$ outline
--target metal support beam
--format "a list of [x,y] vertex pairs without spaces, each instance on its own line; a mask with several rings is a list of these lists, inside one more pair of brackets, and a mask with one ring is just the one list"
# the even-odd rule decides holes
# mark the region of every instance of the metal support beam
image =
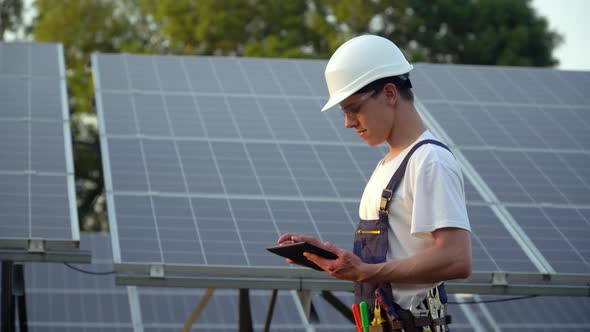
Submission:
[[349,308],[338,298],[329,291],[322,291],[321,294],[325,300],[329,303],[353,324],[355,323],[351,308]]
[[297,291],[298,297],[302,306],[305,315],[309,323],[310,322],[315,323],[319,322],[319,317],[316,311],[312,301],[311,291],[307,290],[302,290],[304,291]]
[[272,318],[276,301],[278,290],[273,288],[272,292],[268,310],[267,313],[267,317],[265,323],[264,332],[269,332]]
[[209,288],[206,292],[201,300],[187,321],[184,325],[182,332],[189,332],[194,322],[198,317],[207,304],[215,289],[213,288]]
[[63,263],[61,262],[89,264],[91,263],[91,255],[90,251],[80,250],[63,250],[59,249],[53,250],[47,250],[43,252],[28,251],[24,249],[0,248],[0,260],[4,261],[23,262],[31,261],[38,262],[56,262]]
[[253,329],[252,319],[251,312],[249,296],[249,289],[239,289],[239,332],[254,332]]
[[[334,279],[327,274],[308,269],[262,268],[189,266],[163,265],[166,272],[162,277],[156,278],[150,275],[150,265],[142,264],[115,264],[116,284],[121,285],[198,288],[237,289],[261,289],[268,290],[272,289],[306,291],[353,291],[353,282]],[[495,294],[518,295],[580,296],[585,297],[590,296],[590,274],[571,274],[563,273],[557,274],[495,271],[497,272],[474,272],[469,278],[461,280],[452,280],[445,283],[448,293]]]
[[24,266],[21,264],[15,264],[13,278],[14,276],[13,291],[13,295],[18,305],[19,329],[20,332],[28,332],[28,324],[26,302],[26,288],[24,278]]
[[1,304],[2,312],[2,316],[1,331],[6,332],[15,332],[15,323],[14,319],[15,315],[14,306],[14,298],[12,294],[13,286],[13,271],[14,265],[13,261],[2,261],[2,300]]

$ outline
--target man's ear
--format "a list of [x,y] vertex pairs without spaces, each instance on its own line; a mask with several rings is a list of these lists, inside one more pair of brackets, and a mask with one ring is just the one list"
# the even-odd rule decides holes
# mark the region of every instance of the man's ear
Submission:
[[399,93],[396,87],[393,83],[390,82],[385,85],[383,89],[383,93],[384,93],[388,104],[392,106],[394,106],[397,102],[399,98],[400,98]]

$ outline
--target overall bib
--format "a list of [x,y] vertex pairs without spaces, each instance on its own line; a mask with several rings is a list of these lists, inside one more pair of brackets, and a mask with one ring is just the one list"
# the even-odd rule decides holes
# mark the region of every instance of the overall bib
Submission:
[[[386,257],[389,246],[388,241],[388,231],[389,225],[388,212],[389,204],[403,177],[409,160],[413,153],[420,147],[425,144],[434,144],[450,151],[448,147],[442,143],[434,140],[427,139],[416,143],[407,154],[402,162],[383,191],[379,208],[379,219],[373,220],[365,220],[361,219],[355,232],[353,252],[358,256],[366,263],[373,264],[382,263],[386,261]],[[378,294],[380,298],[380,302],[390,308],[389,312],[394,321],[399,320],[411,320],[414,326],[414,321],[413,317],[407,317],[410,311],[401,309],[393,300],[392,289],[390,283],[381,283],[377,284],[365,282],[356,282],[354,286],[355,292],[355,302],[366,301],[372,311]],[[447,303],[447,297],[443,283],[436,289],[439,293],[441,303]],[[413,329],[408,326],[403,331],[422,331],[422,327]],[[394,323],[394,330],[397,328]]]

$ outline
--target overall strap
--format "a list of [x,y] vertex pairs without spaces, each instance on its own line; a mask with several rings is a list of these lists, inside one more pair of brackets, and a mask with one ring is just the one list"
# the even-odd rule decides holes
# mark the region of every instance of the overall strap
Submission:
[[388,214],[388,210],[389,204],[402,179],[404,175],[410,158],[416,150],[420,147],[425,144],[433,144],[441,147],[447,150],[452,153],[450,149],[444,144],[438,141],[430,139],[428,139],[417,142],[411,149],[405,157],[400,165],[397,169],[386,187],[382,193],[379,209],[379,214],[380,218],[385,218]]

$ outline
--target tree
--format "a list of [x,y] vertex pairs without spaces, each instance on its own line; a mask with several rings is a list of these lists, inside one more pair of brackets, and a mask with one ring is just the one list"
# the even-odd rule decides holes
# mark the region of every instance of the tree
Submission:
[[[357,35],[365,33],[375,33],[393,40],[405,52],[412,62],[454,63],[469,64],[532,66],[552,66],[558,64],[550,53],[562,40],[558,34],[548,29],[547,21],[536,14],[530,4],[530,0],[447,0],[377,1],[317,1],[316,2],[330,7],[335,19],[333,26],[350,35]],[[369,14],[364,13],[363,8],[371,8]]]
[[0,0],[0,41],[4,40],[4,35],[6,31],[10,31],[15,32],[22,26],[23,22],[23,4],[22,0]]
[[35,41],[50,42],[58,42],[63,44],[65,51],[68,85],[70,92],[70,110],[75,113],[92,113],[92,103],[93,91],[89,66],[90,55],[94,52],[142,52],[146,46],[139,33],[139,27],[134,26],[132,20],[125,11],[121,1],[81,0],[36,0],[35,5],[39,14],[35,19],[33,27],[33,33]]
[[199,1],[185,0],[164,0],[160,1],[150,0],[139,0],[142,15],[151,17],[158,29],[170,46],[170,52],[181,54],[256,56],[279,57],[303,57],[312,55],[304,47],[312,31],[305,21],[308,8],[306,1],[258,0],[249,1],[239,0],[203,0]]

